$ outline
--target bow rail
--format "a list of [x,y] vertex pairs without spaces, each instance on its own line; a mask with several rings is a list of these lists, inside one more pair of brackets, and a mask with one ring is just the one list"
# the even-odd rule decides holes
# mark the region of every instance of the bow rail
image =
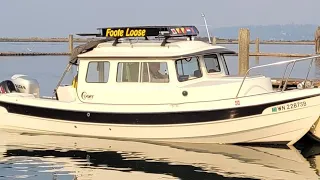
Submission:
[[314,59],[319,58],[320,58],[320,55],[316,55],[314,56],[307,57],[305,58],[301,58],[284,61],[273,63],[262,65],[252,67],[248,69],[243,79],[239,89],[237,93],[236,98],[238,98],[240,91],[243,85],[246,78],[251,70],[266,67],[275,66],[285,64],[287,64],[283,75],[281,81],[281,82],[279,85],[278,89],[279,91],[282,84],[289,65],[293,63],[293,65],[288,76],[286,78],[285,85],[284,83],[282,90],[280,91],[284,91],[286,88],[288,80],[296,63],[297,62],[309,60],[311,60],[308,71],[306,77],[304,81],[304,87],[310,72]]

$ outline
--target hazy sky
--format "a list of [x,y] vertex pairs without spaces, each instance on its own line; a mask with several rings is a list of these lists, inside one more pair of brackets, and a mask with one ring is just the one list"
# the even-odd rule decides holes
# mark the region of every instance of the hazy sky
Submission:
[[28,37],[32,36],[47,37],[65,37],[69,34],[82,33],[95,33],[97,27],[136,25],[163,25],[186,24],[197,25],[200,31],[203,27],[203,20],[201,16],[201,12],[205,13],[208,23],[212,28],[225,26],[244,25],[290,24],[288,23],[303,24],[320,24],[319,12],[320,0],[215,0],[121,0],[36,0],[0,0],[0,37]]

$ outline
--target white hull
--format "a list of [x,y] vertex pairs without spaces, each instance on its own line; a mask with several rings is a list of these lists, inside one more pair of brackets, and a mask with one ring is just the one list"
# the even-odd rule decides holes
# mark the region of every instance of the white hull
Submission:
[[312,140],[314,140],[319,143],[320,141],[320,121],[319,123],[320,118],[319,116],[318,122],[317,120],[312,126],[309,132],[308,131],[309,138],[310,136]]
[[[292,145],[307,133],[310,127],[316,120],[318,116],[299,118],[295,118],[283,120],[278,119],[279,116],[260,117],[241,119],[243,120],[236,119],[229,122],[219,123],[212,123],[188,126],[154,127],[130,126],[120,126],[101,124],[79,123],[73,123],[28,117],[8,114],[5,118],[9,121],[1,121],[1,128],[17,131],[34,133],[72,135],[104,138],[131,139],[145,141],[181,142],[198,143],[224,143],[228,144],[241,143],[272,143]],[[269,121],[269,122],[257,124],[250,128],[251,127],[247,127],[257,121],[260,122],[265,121]],[[109,132],[110,127],[115,133]],[[199,134],[205,134],[200,137]],[[281,122],[273,122],[277,120]]]
[[24,132],[28,132],[71,135],[106,138],[110,138],[131,139],[145,141],[182,142],[197,143],[266,143],[293,144],[308,132],[311,126],[315,123],[319,116],[318,110],[320,106],[317,102],[320,102],[320,98],[318,96],[304,100],[311,106],[281,112],[271,113],[271,107],[264,110],[261,115],[248,116],[243,118],[238,118],[226,120],[199,123],[183,124],[159,125],[131,125],[117,124],[95,123],[79,122],[41,118],[23,115],[8,113],[5,108],[0,109],[0,128]]

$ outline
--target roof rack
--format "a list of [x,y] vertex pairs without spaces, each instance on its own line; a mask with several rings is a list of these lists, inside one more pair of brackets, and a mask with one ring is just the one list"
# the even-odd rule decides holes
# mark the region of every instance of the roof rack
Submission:
[[98,37],[115,38],[113,45],[114,46],[119,43],[118,39],[122,38],[133,37],[144,37],[148,41],[148,37],[152,36],[157,37],[163,37],[164,39],[160,46],[164,46],[166,44],[168,39],[174,37],[189,37],[191,41],[192,36],[197,36],[199,33],[198,29],[194,26],[134,26],[132,27],[115,27],[103,28],[99,28],[97,29],[101,32],[96,34],[94,33],[88,33],[78,34],[76,35],[83,36],[94,36]]

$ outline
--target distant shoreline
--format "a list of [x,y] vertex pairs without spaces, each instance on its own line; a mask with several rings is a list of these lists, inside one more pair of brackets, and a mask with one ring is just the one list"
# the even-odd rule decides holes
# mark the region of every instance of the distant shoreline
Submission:
[[[6,37],[4,38],[0,38],[0,42],[69,42],[69,39],[67,38],[63,38],[59,37],[55,38],[42,38],[38,37],[22,38],[10,38]],[[313,45],[315,44],[314,40],[302,40],[292,41],[272,40],[262,40],[261,39],[260,44],[294,44],[309,45]],[[238,43],[237,39],[221,39],[217,38],[216,43],[219,44],[238,44]],[[98,38],[73,38],[73,42],[80,43],[78,42],[82,43],[87,42]],[[205,37],[196,37],[195,40],[198,40],[207,42],[209,38]],[[251,40],[251,42],[249,43],[254,44],[255,42],[255,40]]]
[[[32,37],[28,38],[0,38],[0,42],[69,42],[69,39],[67,38],[45,38],[35,37]],[[90,40],[91,39],[77,38],[73,38],[73,41],[76,42],[86,42]]]

